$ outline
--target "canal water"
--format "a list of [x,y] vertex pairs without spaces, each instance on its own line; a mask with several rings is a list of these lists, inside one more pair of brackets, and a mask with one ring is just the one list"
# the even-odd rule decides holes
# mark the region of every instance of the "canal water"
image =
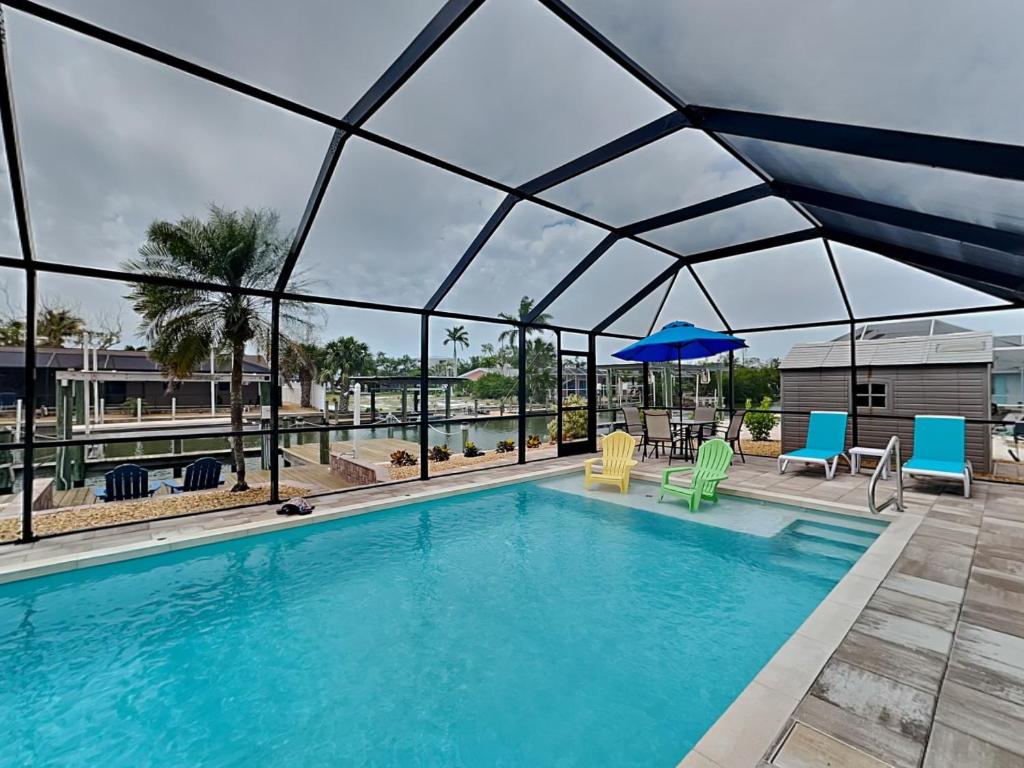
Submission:
[[[466,425],[465,439],[473,442],[482,450],[493,450],[499,440],[511,440],[518,442],[517,417],[484,421],[469,421],[444,424],[431,424],[428,428],[429,446],[447,444],[453,452],[461,452],[463,436],[462,424]],[[415,427],[379,426],[359,429],[341,428],[329,431],[330,442],[359,441],[385,438],[405,440],[418,444],[420,428]],[[108,460],[131,461],[134,457],[167,454],[172,453],[172,441],[166,438],[102,445],[102,457]],[[199,453],[205,451],[223,451],[230,447],[228,438],[181,438],[181,450],[186,453]],[[43,445],[36,448],[37,477],[51,476],[57,449],[48,449]],[[527,417],[527,434],[536,434],[546,440],[548,423],[554,417],[542,416]],[[292,435],[292,444],[309,444],[319,442],[319,432],[304,432]],[[173,475],[173,469],[152,468],[149,473],[152,480],[170,479]],[[102,483],[103,471],[92,471],[87,474],[86,485]],[[260,469],[259,455],[247,457],[246,463],[247,469]],[[259,449],[260,438],[255,436],[244,440],[246,448]]]

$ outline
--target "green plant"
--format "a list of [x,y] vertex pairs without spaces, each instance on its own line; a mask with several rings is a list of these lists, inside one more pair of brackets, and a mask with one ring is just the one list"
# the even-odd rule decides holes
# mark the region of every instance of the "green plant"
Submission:
[[542,442],[540,435],[529,435],[526,443],[528,448],[537,448],[541,446]]
[[392,466],[400,467],[409,466],[415,466],[417,463],[417,459],[406,450],[397,450],[390,455],[390,462]]
[[[586,437],[588,430],[588,412],[584,409],[587,404],[586,398],[576,395],[571,395],[562,400],[563,409],[578,408],[582,410],[563,410],[562,417],[562,438],[567,441]],[[551,442],[557,442],[557,418],[548,422],[548,430]]]
[[470,390],[477,399],[500,399],[513,396],[518,385],[518,378],[508,377],[498,373],[488,372],[470,384]]
[[429,452],[429,460],[435,462],[444,462],[450,460],[451,452],[447,445],[434,445]]
[[515,450],[515,444],[513,440],[502,440],[497,442],[495,450],[499,453],[506,453],[511,452]]
[[351,376],[373,372],[375,364],[375,360],[367,344],[351,336],[344,336],[328,342],[317,351],[315,361],[318,372],[319,383],[327,385],[337,394],[338,412],[348,410],[348,393]]
[[[277,213],[251,210],[236,213],[212,205],[206,221],[187,216],[176,222],[154,221],[149,227],[137,257],[121,265],[126,273],[194,282],[198,286],[185,290],[155,281],[134,283],[128,297],[141,320],[140,328],[147,336],[150,357],[171,377],[181,380],[195,371],[215,353],[230,352],[230,403],[232,458],[237,477],[231,491],[247,491],[243,437],[243,364],[247,346],[265,350],[270,348],[272,302],[269,296],[288,258],[291,237],[280,231]],[[310,308],[294,302],[280,303],[281,320],[300,324]],[[62,322],[54,334],[73,333],[78,324]],[[209,290],[210,284],[219,284],[234,291]]]
[[483,455],[483,452],[477,447],[475,443],[471,441],[466,441],[462,454],[466,457],[471,458]]
[[453,352],[453,375],[458,376],[458,346],[469,347],[469,337],[468,332],[463,325],[458,325],[447,329],[445,333],[444,345],[452,344]]
[[770,439],[771,430],[778,424],[778,417],[773,413],[768,412],[773,402],[770,397],[764,396],[757,407],[761,412],[749,412],[753,406],[750,399],[745,400],[748,411],[745,418],[745,423],[753,441],[766,441]]

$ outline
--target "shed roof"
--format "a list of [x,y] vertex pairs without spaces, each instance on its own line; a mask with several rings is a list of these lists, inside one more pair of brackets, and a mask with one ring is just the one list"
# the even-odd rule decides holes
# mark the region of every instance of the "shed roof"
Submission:
[[[993,360],[993,335],[988,332],[968,332],[936,336],[927,336],[872,339],[857,342],[857,367],[902,366],[946,364],[990,364]],[[796,344],[779,364],[782,370],[846,367],[850,366],[850,341],[834,341]]]

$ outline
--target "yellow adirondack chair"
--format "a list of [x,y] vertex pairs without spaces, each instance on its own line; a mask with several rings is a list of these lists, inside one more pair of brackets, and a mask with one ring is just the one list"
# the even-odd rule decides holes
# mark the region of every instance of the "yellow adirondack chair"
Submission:
[[[601,445],[602,457],[587,459],[584,463],[585,470],[584,487],[588,489],[593,481],[617,485],[623,494],[628,490],[631,470],[638,462],[632,458],[636,445],[634,438],[626,432],[615,431],[603,438]],[[594,466],[600,461],[600,469]]]

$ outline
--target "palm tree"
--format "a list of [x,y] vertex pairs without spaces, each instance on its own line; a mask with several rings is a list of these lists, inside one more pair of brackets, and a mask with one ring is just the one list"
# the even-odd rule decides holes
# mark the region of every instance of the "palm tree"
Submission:
[[468,332],[463,325],[459,325],[447,329],[444,345],[452,344],[453,348],[453,353],[454,375],[458,377],[458,348],[460,345],[467,349],[469,345],[469,337]]
[[[236,478],[232,491],[247,491],[243,437],[242,401],[243,363],[246,346],[251,344],[264,351],[269,348],[271,300],[262,296],[223,292],[204,288],[135,283],[128,298],[142,319],[141,326],[150,343],[150,355],[171,377],[180,378],[192,373],[214,352],[227,351],[231,354],[230,393],[231,430],[237,434],[231,439]],[[247,209],[240,213],[211,206],[207,221],[187,216],[174,223],[156,220],[148,228],[146,241],[140,248],[138,257],[123,264],[127,272],[239,288],[272,290],[288,253],[289,238],[278,234],[279,215],[271,211]],[[307,325],[305,306],[284,301],[281,306],[281,323]]]
[[24,321],[14,318],[7,318],[0,321],[0,346],[23,346],[25,342],[26,327]]
[[290,379],[298,379],[300,387],[300,407],[308,408],[312,407],[311,399],[312,385],[319,372],[318,361],[322,352],[318,346],[311,342],[302,342],[291,340],[282,340],[279,363],[281,376]]
[[366,343],[362,342],[351,336],[346,336],[328,342],[322,349],[319,378],[322,383],[326,384],[339,395],[338,415],[343,410],[347,410],[347,393],[350,377],[354,375],[373,373],[375,366],[375,359]]
[[39,314],[37,321],[37,339],[40,346],[63,347],[67,339],[81,339],[85,332],[85,325],[84,320],[67,307],[43,307]]
[[[525,320],[532,310],[535,304],[534,300],[527,296],[523,296],[520,301],[517,318],[507,313],[499,313],[498,317],[507,322],[512,323]],[[499,344],[511,347],[516,347],[518,339],[518,329],[510,328],[501,333],[498,338]],[[532,322],[542,325],[548,324],[552,320],[550,313],[542,312]],[[531,325],[526,330],[527,335],[541,333],[542,330]]]
[[556,383],[555,374],[556,365],[554,344],[542,338],[534,338],[527,341],[526,366],[527,386],[530,399],[535,402],[540,401],[547,405],[549,399],[548,395]]

